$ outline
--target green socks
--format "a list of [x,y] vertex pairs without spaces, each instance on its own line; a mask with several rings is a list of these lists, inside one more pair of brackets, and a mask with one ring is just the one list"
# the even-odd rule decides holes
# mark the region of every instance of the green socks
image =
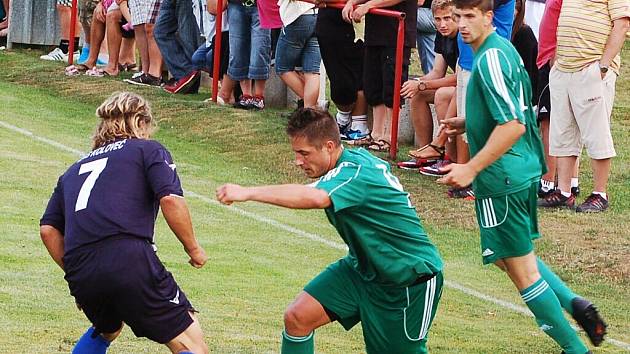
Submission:
[[537,258],[537,264],[539,272],[544,280],[548,283],[551,288],[556,295],[563,309],[567,311],[569,314],[573,314],[572,300],[578,296],[570,289],[566,285],[538,256]]
[[314,354],[314,339],[313,341],[314,332],[312,332],[306,336],[300,337],[292,336],[283,331],[282,334],[282,339],[281,354]]
[[583,354],[588,352],[588,349],[580,339],[564,316],[560,303],[554,292],[544,278],[541,278],[530,286],[520,292],[523,299],[526,304],[535,316],[536,321],[541,329],[555,341],[556,341],[567,354]]

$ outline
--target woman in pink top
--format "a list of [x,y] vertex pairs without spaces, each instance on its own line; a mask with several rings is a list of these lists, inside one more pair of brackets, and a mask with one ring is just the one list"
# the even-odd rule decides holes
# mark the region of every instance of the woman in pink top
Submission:
[[279,6],[276,0],[257,0],[257,6],[259,13],[260,27],[264,29],[280,29],[283,25],[279,12]]

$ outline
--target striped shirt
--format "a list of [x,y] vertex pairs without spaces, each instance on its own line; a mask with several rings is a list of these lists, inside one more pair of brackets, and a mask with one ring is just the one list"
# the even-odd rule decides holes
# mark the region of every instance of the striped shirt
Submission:
[[[560,70],[566,72],[578,72],[590,64],[601,59],[607,41],[612,29],[614,20],[630,16],[630,0],[564,0],[558,24],[557,37],[557,56],[556,67]],[[611,64],[611,68],[619,75],[620,58],[618,54]]]

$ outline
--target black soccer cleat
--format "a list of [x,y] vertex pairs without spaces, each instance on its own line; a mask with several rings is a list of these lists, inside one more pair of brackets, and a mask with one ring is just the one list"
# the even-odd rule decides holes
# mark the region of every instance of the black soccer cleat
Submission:
[[573,317],[579,325],[586,333],[594,346],[600,346],[603,341],[606,334],[607,325],[600,315],[596,307],[589,301],[579,297],[572,299]]

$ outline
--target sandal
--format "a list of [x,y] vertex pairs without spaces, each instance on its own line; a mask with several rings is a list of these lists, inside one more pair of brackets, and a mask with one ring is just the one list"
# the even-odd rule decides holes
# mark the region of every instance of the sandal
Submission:
[[109,73],[103,69],[100,69],[95,67],[85,72],[85,75],[88,76],[93,77],[97,77],[101,78],[107,76],[116,76]]
[[84,72],[90,69],[85,65],[81,64],[77,64],[75,65],[71,65],[65,68],[64,73],[68,76],[77,76],[81,74],[81,72]]
[[137,65],[135,63],[121,64],[119,62],[118,67],[120,72],[125,72],[134,71],[137,67]]
[[[416,150],[409,151],[408,155],[413,158],[417,159],[419,163],[422,163],[444,159],[445,151],[445,147],[443,146],[441,147],[430,143]],[[431,148],[437,154],[427,155],[422,153]]]
[[379,152],[389,152],[390,148],[390,143],[385,140],[381,139],[377,141],[374,141],[370,144],[367,147],[367,149],[372,151]]
[[346,140],[345,142],[349,145],[353,146],[366,147],[374,143],[374,141],[371,135],[369,133],[368,135],[360,139],[352,140]]

